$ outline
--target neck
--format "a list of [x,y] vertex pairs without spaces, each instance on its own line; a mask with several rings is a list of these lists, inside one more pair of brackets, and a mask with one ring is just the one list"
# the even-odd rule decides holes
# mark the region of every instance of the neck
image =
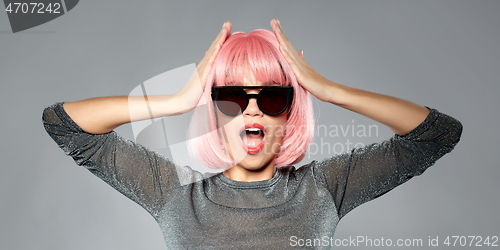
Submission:
[[245,168],[237,164],[233,164],[231,168],[224,171],[223,174],[228,178],[232,180],[244,182],[252,182],[266,180],[271,179],[274,175],[276,171],[274,164],[270,164],[260,169],[254,170]]

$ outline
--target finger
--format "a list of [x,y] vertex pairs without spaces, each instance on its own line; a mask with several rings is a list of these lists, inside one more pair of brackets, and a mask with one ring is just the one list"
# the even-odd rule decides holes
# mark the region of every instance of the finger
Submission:
[[230,34],[232,26],[231,22],[227,21],[228,22],[225,22],[221,31],[219,35],[215,41],[214,42],[213,46],[211,46],[211,54],[209,60],[210,63],[214,60],[220,50],[220,49],[222,45],[226,40]]
[[209,65],[211,65],[217,56],[221,46],[220,44],[217,44],[213,51],[211,56],[208,58],[207,63]]
[[207,51],[208,54],[209,52],[213,54],[215,51],[216,50],[221,49],[216,46],[218,46],[220,47],[225,41],[230,34],[232,27],[232,26],[231,22],[228,21],[224,23],[222,28],[218,35],[211,45],[209,49]]
[[227,34],[230,34],[232,29],[232,24],[229,20],[228,22],[227,20],[226,25]]
[[226,23],[224,23],[221,29],[217,35],[217,36],[213,41],[211,45],[212,48],[216,43],[217,45],[217,42],[220,38],[221,37],[225,30]]
[[272,19],[270,23],[273,30],[273,31],[278,38],[280,32],[282,31],[278,29],[277,19]]
[[[290,41],[286,35],[285,35],[281,26],[279,20],[275,19],[274,18],[271,22],[273,29],[278,40],[280,44],[284,46],[286,50],[295,52],[295,50],[292,45]],[[295,56],[295,53],[293,53],[294,55],[292,56]]]
[[294,60],[293,56],[286,47],[282,44],[280,46],[280,50],[282,54],[289,63],[291,64],[295,63],[295,58]]
[[279,21],[276,19],[272,19],[271,22],[271,26],[275,35],[280,43],[281,44],[283,39],[282,38],[282,31],[279,25]]
[[210,48],[214,48],[219,42],[223,36],[226,31],[226,28],[227,22],[225,22],[222,27],[219,33],[212,43]]
[[212,43],[208,50],[205,53],[205,57],[201,60],[199,65],[200,69],[204,69],[207,67],[209,69],[217,56],[220,50],[222,45],[225,41],[229,35],[231,30],[232,26],[231,22],[227,21],[223,25],[220,32],[219,33],[216,38]]
[[232,25],[229,21],[224,23],[223,29],[220,35],[220,37],[218,37],[217,45],[222,45],[230,34],[232,26]]
[[303,54],[303,50],[300,50],[297,52],[299,56],[303,59],[304,59]]
[[226,32],[226,30],[227,22],[225,22],[222,27],[217,36],[213,41],[210,46],[208,50],[206,51],[208,52],[214,49],[215,47],[219,42]]
[[287,42],[289,43],[289,40],[284,33],[284,32],[280,24],[280,21],[277,19],[273,19],[271,23],[273,28],[274,33],[275,31],[276,36],[281,44],[283,44]]
[[[283,43],[280,43],[279,49],[282,54],[290,64],[295,64],[297,60],[296,58],[297,54],[294,49],[288,41]],[[288,43],[288,47],[287,44],[287,43]]]
[[220,41],[223,36],[225,40],[224,34],[227,33],[227,23],[229,22],[225,22],[222,27],[217,36],[211,44],[209,48],[205,51],[205,55],[200,62],[197,67],[197,68],[204,69],[208,62],[209,65],[213,60],[220,47]]

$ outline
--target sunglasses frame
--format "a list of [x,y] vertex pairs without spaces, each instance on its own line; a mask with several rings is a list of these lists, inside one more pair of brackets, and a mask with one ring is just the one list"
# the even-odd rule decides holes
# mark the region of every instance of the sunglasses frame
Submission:
[[[276,116],[282,114],[287,108],[291,106],[293,99],[294,91],[292,86],[213,86],[211,95],[212,99],[216,104],[219,110],[223,113],[230,116],[236,116],[242,113],[248,106],[250,98],[256,98],[257,104],[260,110],[265,114],[272,116]],[[243,109],[236,114],[228,113],[220,108],[217,98],[220,92],[226,89],[236,89],[240,90],[246,94],[246,103]],[[270,113],[263,110],[262,109],[259,104],[259,97],[264,89],[280,89],[284,91],[286,96],[287,102],[286,106],[279,112],[275,113]],[[258,94],[250,94],[246,93],[245,89],[262,89]]]

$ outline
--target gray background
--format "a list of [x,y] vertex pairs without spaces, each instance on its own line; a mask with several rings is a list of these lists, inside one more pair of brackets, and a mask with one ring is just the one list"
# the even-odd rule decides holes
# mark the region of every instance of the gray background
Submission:
[[[99,96],[126,95],[137,85],[158,74],[185,65],[199,62],[225,20],[233,21],[233,31],[250,31],[257,28],[270,29],[269,20],[279,18],[284,29],[296,49],[304,49],[306,61],[327,78],[346,85],[395,96],[435,108],[460,120],[464,126],[462,140],[455,149],[422,175],[389,193],[354,210],[341,221],[335,234],[338,239],[360,236],[376,239],[422,238],[426,247],[428,238],[439,237],[441,247],[446,236],[500,236],[498,165],[499,107],[496,97],[499,93],[500,63],[500,1],[271,1],[259,2],[207,1],[175,3],[171,1],[82,0],[72,11],[48,23],[17,34],[11,33],[6,13],[0,10],[0,67],[2,131],[0,189],[0,249],[165,249],[162,235],[154,219],[140,207],[127,199],[66,157],[44,131],[41,121],[41,113],[44,107],[59,101],[71,101]],[[317,124],[369,125],[375,123],[349,111],[315,100]],[[392,133],[381,124],[378,136],[352,139],[365,143],[387,139]],[[131,129],[129,124],[117,130],[126,137],[131,138]],[[346,141],[349,137],[326,138],[332,142]],[[306,160],[325,158],[328,154],[315,154]]]

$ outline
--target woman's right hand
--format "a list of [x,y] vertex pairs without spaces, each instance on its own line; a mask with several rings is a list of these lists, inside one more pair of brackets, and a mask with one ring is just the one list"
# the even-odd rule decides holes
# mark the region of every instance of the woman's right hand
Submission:
[[106,97],[94,98],[73,102],[64,103],[63,107],[76,124],[88,133],[97,134],[101,134],[106,133],[121,125],[129,122],[181,114],[188,112],[196,107],[203,93],[207,77],[209,72],[222,44],[223,44],[230,33],[231,29],[231,22],[226,22],[216,38],[197,67],[197,69],[182,90],[173,95],[143,96],[128,96]]
[[221,30],[216,38],[212,43],[208,50],[206,51],[205,55],[198,65],[196,70],[193,74],[188,82],[181,91],[179,91],[176,95],[184,112],[188,112],[196,107],[203,93],[208,75],[213,63],[219,52],[222,45],[230,34],[232,26],[231,22],[227,21],[224,24]]

